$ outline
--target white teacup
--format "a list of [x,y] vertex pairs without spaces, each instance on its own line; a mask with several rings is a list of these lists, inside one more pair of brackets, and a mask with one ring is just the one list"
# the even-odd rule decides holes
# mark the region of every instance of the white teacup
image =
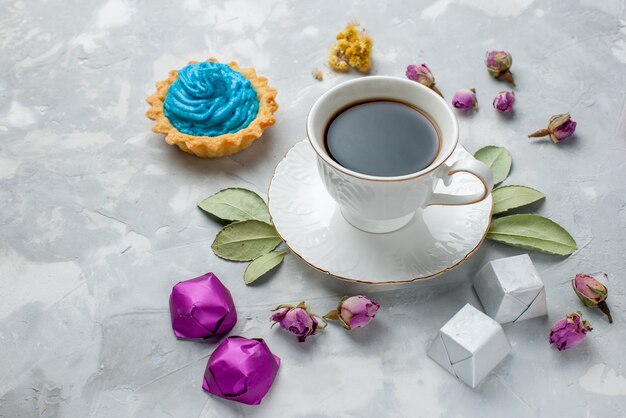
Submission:
[[[474,159],[460,160],[450,165],[445,163],[457,146],[459,134],[458,122],[452,110],[442,98],[427,87],[410,80],[386,76],[369,76],[345,82],[334,87],[322,95],[311,108],[307,120],[307,136],[318,157],[319,172],[327,190],[338,204],[344,218],[352,225],[367,232],[382,233],[394,231],[406,225],[415,215],[417,209],[432,205],[465,205],[478,202],[486,198],[493,188],[493,178],[491,170],[484,164]],[[403,102],[422,110],[437,125],[440,135],[439,153],[430,165],[418,172],[397,177],[379,177],[353,171],[338,164],[328,153],[324,144],[326,126],[337,112],[352,104],[374,99],[379,100],[388,99]],[[484,190],[479,193],[464,195],[452,195],[433,192],[437,180],[442,179],[447,186],[453,175],[460,172],[471,173],[483,182]]]

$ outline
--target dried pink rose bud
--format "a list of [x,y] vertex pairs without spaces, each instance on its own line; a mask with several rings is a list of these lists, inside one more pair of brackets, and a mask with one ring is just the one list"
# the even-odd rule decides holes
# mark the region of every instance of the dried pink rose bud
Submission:
[[571,136],[575,131],[577,123],[571,119],[569,113],[561,115],[553,116],[550,120],[548,130],[549,130],[551,139],[555,142],[558,142]]
[[514,86],[515,86],[514,80],[510,70],[512,63],[512,58],[511,54],[505,51],[490,51],[486,53],[485,64],[490,75],[495,78],[502,78]]
[[515,101],[515,95],[513,92],[505,91],[501,91],[496,96],[493,101],[493,107],[500,112],[503,113],[512,112]]
[[592,329],[588,321],[582,319],[582,314],[580,311],[576,311],[567,315],[566,317],[558,321],[552,326],[549,340],[550,344],[555,344],[558,350],[562,351],[577,345],[586,337],[587,332],[591,331]]
[[412,64],[407,66],[406,71],[406,77],[411,80],[419,83],[433,90],[442,97],[444,96],[435,85],[435,78],[430,70],[426,64],[416,65]]
[[476,98],[475,89],[464,89],[457,91],[454,95],[452,99],[452,106],[458,109],[464,110],[477,108],[478,102]]
[[554,143],[557,143],[571,136],[575,131],[577,123],[571,119],[570,114],[566,112],[566,114],[552,116],[549,122],[548,128],[540,130],[528,135],[529,138],[535,138],[549,136]]
[[358,296],[344,297],[340,302],[336,310],[334,310],[328,313],[323,317],[328,319],[337,320],[341,323],[344,328],[350,330],[363,327],[369,323],[375,316],[380,306],[378,302],[365,296],[359,295]]
[[613,322],[610,311],[605,301],[606,301],[608,294],[608,289],[599,281],[593,276],[598,275],[606,275],[602,273],[597,273],[593,275],[581,274],[576,275],[572,282],[573,289],[585,306],[592,308],[598,308],[608,317],[609,323]]
[[[308,336],[316,335],[318,328],[323,329],[326,325],[324,319],[315,314],[310,312],[304,301],[295,306],[283,304],[272,310],[277,312],[271,316],[271,320],[278,324],[284,329],[296,336],[299,342],[304,342]],[[316,318],[322,319],[323,325],[320,325]]]

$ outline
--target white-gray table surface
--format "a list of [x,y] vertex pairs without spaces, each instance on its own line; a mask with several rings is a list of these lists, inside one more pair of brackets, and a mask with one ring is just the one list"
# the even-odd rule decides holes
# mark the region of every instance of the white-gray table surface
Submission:
[[[625,80],[626,72],[626,15],[624,1],[436,0],[413,2],[367,1],[125,1],[3,1],[0,5],[0,374],[0,417],[347,417],[626,416],[625,314],[626,146]],[[437,77],[438,86],[449,100],[456,89],[476,87],[480,110],[459,116],[462,143],[472,152],[489,143],[509,148],[515,162],[507,184],[522,184],[541,189],[548,198],[533,209],[559,222],[577,239],[579,249],[569,258],[530,254],[546,284],[549,317],[503,326],[513,346],[512,353],[473,391],[425,356],[435,332],[467,301],[481,307],[467,279],[487,260],[524,252],[487,241],[465,265],[435,280],[400,288],[354,286],[333,280],[290,255],[276,273],[250,287],[241,281],[245,265],[219,260],[209,248],[219,226],[195,207],[199,200],[225,187],[247,187],[265,195],[274,168],[292,145],[305,137],[305,117],[314,100],[327,89],[358,74],[333,74],[324,63],[335,33],[356,18],[375,38],[373,74],[403,76],[406,64],[427,62]],[[218,160],[198,159],[165,144],[161,135],[151,134],[145,99],[169,70],[212,56],[254,67],[279,90],[277,124],[246,152]],[[173,283],[213,270],[233,293],[240,318],[232,334],[263,338],[283,360],[274,387],[259,407],[246,406],[212,397],[200,390],[203,371],[214,345],[176,340],[171,330],[167,300]],[[278,304],[305,300],[320,314],[332,309],[341,296],[362,293],[378,298],[383,306],[373,324],[351,334],[335,326],[302,344],[268,323],[269,309]],[[489,78],[482,61],[488,49],[503,49],[513,52],[517,103],[513,117],[500,116],[491,107],[492,96],[509,86]],[[614,324],[610,326],[600,313],[583,308],[568,284],[576,272],[608,272]],[[595,329],[582,345],[561,353],[547,343],[550,324],[575,309],[583,309]],[[577,135],[561,145],[527,139],[525,134],[543,127],[551,115],[569,111],[578,123]],[[325,80],[319,83],[310,75],[313,68],[324,69]]]

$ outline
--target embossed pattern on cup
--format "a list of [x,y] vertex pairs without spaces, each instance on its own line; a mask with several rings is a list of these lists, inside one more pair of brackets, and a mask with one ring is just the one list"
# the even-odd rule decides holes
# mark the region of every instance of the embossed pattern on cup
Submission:
[[[473,159],[458,161],[452,166],[445,163],[458,144],[458,123],[452,111],[445,101],[431,90],[410,80],[383,76],[371,76],[345,82],[331,89],[321,96],[313,106],[307,119],[307,136],[317,156],[319,173],[326,188],[338,205],[343,216],[354,226],[367,232],[381,233],[393,231],[406,225],[413,217],[417,209],[434,204],[455,205],[472,203],[485,199],[493,186],[492,174],[488,167]],[[393,177],[378,177],[352,171],[340,165],[329,156],[324,144],[324,135],[327,124],[337,112],[353,103],[374,99],[390,99],[407,103],[424,111],[438,127],[440,134],[440,147],[438,155],[428,167],[416,173]],[[439,178],[449,185],[451,175],[461,171],[468,172],[479,178],[485,187],[483,191],[465,196],[436,194],[432,191]]]

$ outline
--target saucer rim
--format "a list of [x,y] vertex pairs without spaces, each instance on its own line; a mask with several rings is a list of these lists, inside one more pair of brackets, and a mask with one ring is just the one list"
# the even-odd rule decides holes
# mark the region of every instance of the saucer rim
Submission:
[[[270,220],[276,231],[276,232],[291,252],[292,253],[311,267],[333,278],[346,282],[370,285],[387,286],[408,284],[431,280],[458,267],[467,261],[481,246],[486,239],[491,222],[489,222],[478,244],[472,249],[460,260],[455,264],[430,275],[417,277],[405,280],[396,280],[380,282],[374,282],[350,278],[334,274],[324,269],[313,264],[307,260],[290,246],[287,240],[283,237],[275,226],[270,203],[270,192],[273,183],[276,177],[276,171],[282,162],[286,160],[289,153],[299,144],[305,143],[311,146],[307,139],[303,139],[292,145],[281,160],[275,166],[267,191],[267,205],[270,216]],[[494,205],[492,200],[489,215],[490,220],[492,218]],[[465,147],[461,144],[457,143],[456,147],[460,147],[469,153]]]

